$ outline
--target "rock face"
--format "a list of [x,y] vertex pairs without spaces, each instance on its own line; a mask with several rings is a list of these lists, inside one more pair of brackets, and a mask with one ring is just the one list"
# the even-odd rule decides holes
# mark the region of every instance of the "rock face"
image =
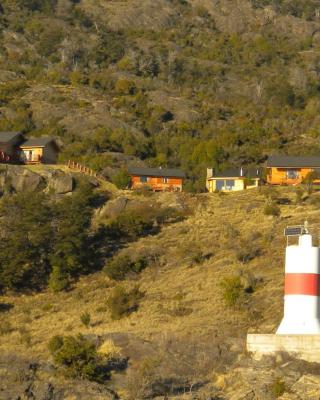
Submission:
[[320,377],[312,375],[304,375],[291,387],[290,392],[285,394],[278,399],[281,400],[302,400],[306,399],[311,400],[319,400],[320,394]]
[[50,169],[44,169],[41,171],[41,175],[32,171],[22,166],[8,165],[0,165],[0,192],[4,193],[9,190],[16,192],[34,191],[43,189],[52,190],[57,194],[64,194],[72,192],[74,189],[74,177],[70,174],[66,174],[61,171],[57,171]]
[[16,192],[31,191],[35,191],[39,186],[42,180],[41,176],[37,174],[27,170],[24,170],[22,174],[15,174],[12,176],[11,185]]
[[94,383],[77,380],[66,382],[60,377],[56,373],[55,369],[49,364],[41,364],[37,362],[30,362],[17,356],[9,355],[1,355],[0,362],[0,396],[1,400],[61,400],[69,399],[86,400],[114,400],[118,398],[116,394],[105,386]]
[[73,191],[74,185],[74,180],[72,176],[70,175],[61,175],[59,176],[55,176],[51,179],[49,181],[49,188],[51,188],[58,194],[65,194]]
[[25,168],[18,166],[4,165],[0,170],[0,190],[3,192],[11,188],[12,189],[17,192],[28,191],[33,191],[37,189],[43,180],[41,176]]
[[116,217],[122,213],[125,209],[127,206],[129,200],[125,197],[120,197],[116,199],[111,201],[109,201],[101,210],[99,215],[104,216],[112,218]]

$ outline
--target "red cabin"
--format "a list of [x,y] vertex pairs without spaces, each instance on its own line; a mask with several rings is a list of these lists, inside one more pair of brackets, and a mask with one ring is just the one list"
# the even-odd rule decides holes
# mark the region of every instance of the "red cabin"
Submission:
[[131,189],[135,189],[143,187],[148,187],[154,191],[182,191],[183,181],[185,177],[184,172],[178,169],[156,168],[147,168],[133,167],[128,170],[131,177]]

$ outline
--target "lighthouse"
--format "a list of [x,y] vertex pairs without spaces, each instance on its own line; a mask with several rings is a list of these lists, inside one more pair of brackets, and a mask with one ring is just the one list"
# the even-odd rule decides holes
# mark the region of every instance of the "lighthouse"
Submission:
[[[308,224],[303,225],[287,227],[284,234],[287,238],[287,245],[285,251],[284,316],[275,334],[269,333],[255,333],[251,332],[247,334],[247,350],[254,358],[259,359],[265,355],[280,353],[286,353],[295,357],[301,359],[311,362],[320,362],[320,247],[314,245],[314,239],[309,231]],[[296,245],[289,244],[293,236],[298,239]]]
[[293,334],[304,335],[316,335],[320,334],[320,247],[313,246],[313,240],[312,236],[309,232],[307,223],[302,227],[293,227],[285,229],[285,236],[298,236],[298,245],[287,245],[285,256],[285,282],[284,305],[284,317],[276,333],[278,335],[289,335]]

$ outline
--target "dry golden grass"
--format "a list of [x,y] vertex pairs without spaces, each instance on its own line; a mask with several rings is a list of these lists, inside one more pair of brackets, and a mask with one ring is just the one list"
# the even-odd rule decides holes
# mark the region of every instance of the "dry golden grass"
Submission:
[[[262,213],[266,198],[257,190],[223,195],[214,194],[190,197],[188,201],[194,205],[194,214],[184,221],[164,227],[158,235],[146,237],[127,246],[136,253],[144,249],[154,249],[159,253],[153,264],[142,273],[138,282],[146,294],[138,311],[119,321],[112,321],[106,305],[108,297],[114,285],[102,272],[80,279],[69,292],[57,294],[47,292],[30,295],[8,295],[0,298],[0,302],[14,305],[11,310],[1,313],[0,352],[14,352],[35,358],[48,358],[47,342],[55,334],[72,335],[80,333],[102,335],[118,332],[125,332],[147,341],[158,341],[160,336],[171,335],[183,339],[191,337],[224,339],[230,337],[244,338],[248,329],[257,329],[266,333],[274,331],[282,316],[283,265],[285,242],[282,231],[286,225],[302,223],[307,218],[312,226],[320,222],[320,214],[317,206],[312,204],[296,205],[281,205],[281,217],[267,217]],[[236,310],[227,308],[222,298],[220,284],[222,278],[240,272],[252,274],[258,281],[256,289],[242,308]],[[246,263],[238,262],[236,248],[260,247],[261,255]],[[205,255],[203,262],[195,263],[192,254],[195,243]],[[80,315],[85,312],[91,313],[91,327],[85,328],[80,320]],[[279,188],[280,196],[295,199],[294,189]],[[162,201],[173,201],[165,194],[158,197]],[[127,281],[123,284],[131,288],[137,281]],[[180,308],[189,310],[184,314],[179,314]]]

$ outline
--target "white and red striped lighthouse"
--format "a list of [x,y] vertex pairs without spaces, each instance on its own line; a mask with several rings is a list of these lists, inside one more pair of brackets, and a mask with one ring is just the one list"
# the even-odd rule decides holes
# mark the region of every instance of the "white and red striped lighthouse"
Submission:
[[315,335],[320,334],[320,247],[313,246],[312,239],[312,235],[308,233],[307,224],[300,232],[298,245],[291,245],[286,247],[285,274],[284,317],[276,333],[278,335],[286,335],[290,334],[297,335]]

